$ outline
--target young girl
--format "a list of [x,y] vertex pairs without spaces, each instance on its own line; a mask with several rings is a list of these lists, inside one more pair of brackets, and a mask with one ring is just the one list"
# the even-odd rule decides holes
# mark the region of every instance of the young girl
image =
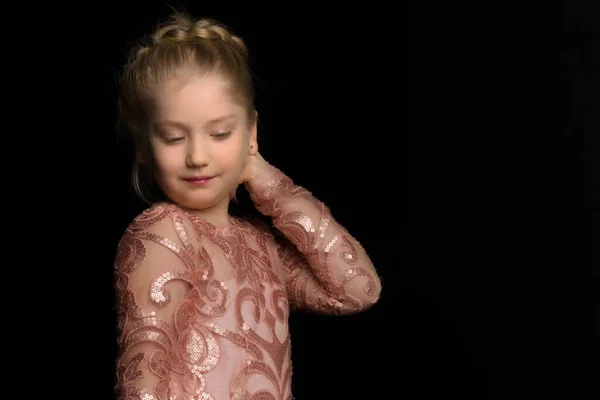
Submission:
[[[380,297],[381,283],[364,249],[331,215],[328,208],[259,155],[257,140],[257,114],[253,105],[252,77],[247,64],[247,50],[243,41],[213,20],[194,21],[178,14],[155,31],[147,44],[134,51],[123,72],[119,98],[121,126],[133,137],[136,149],[133,184],[141,197],[155,202],[129,225],[120,242],[115,263],[121,351],[118,359],[117,390],[120,399],[291,399],[291,361],[288,317],[290,308],[330,314],[352,314],[369,308]],[[273,230],[263,223],[229,216],[228,207],[239,184],[244,184],[259,212],[272,218]]]

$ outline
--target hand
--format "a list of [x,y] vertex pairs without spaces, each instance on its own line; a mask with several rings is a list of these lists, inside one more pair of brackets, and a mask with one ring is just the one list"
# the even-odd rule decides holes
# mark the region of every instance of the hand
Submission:
[[250,183],[257,178],[261,171],[264,171],[268,164],[266,160],[257,152],[251,153],[247,156],[245,167],[238,181],[238,184],[243,184]]

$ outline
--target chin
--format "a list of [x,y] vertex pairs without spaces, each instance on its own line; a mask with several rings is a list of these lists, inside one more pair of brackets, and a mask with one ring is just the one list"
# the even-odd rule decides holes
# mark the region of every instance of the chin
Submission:
[[210,201],[206,199],[185,199],[187,200],[176,201],[176,203],[186,208],[194,210],[201,210],[210,208],[216,205],[218,203],[215,201]]
[[173,198],[175,200],[174,202],[186,208],[197,210],[201,210],[211,208],[217,206],[226,200],[230,200],[228,196],[221,197],[209,196],[196,197],[192,196],[178,196]]

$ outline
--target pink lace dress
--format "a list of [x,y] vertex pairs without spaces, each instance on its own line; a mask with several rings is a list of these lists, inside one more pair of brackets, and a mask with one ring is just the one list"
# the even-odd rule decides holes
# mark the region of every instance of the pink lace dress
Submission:
[[117,393],[120,399],[150,400],[235,399],[292,400],[291,385],[292,369],[288,317],[290,310],[298,309],[327,314],[359,313],[376,302],[381,290],[379,278],[362,246],[332,217],[327,207],[306,190],[296,185],[278,169],[269,165],[249,190],[255,205],[261,213],[271,216],[277,230],[272,232],[261,223],[232,218],[231,225],[225,228],[217,227],[172,204],[156,204],[141,214],[130,224],[120,242],[115,263],[120,349],[117,371]]

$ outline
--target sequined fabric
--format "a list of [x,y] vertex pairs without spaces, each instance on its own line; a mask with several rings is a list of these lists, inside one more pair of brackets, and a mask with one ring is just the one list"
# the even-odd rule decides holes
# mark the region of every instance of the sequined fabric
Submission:
[[119,345],[121,350],[118,358],[116,390],[120,400],[164,400],[235,399],[292,400],[291,385],[292,364],[288,320],[290,310],[302,310],[327,314],[344,314],[360,312],[376,302],[380,293],[380,281],[364,249],[331,215],[328,208],[305,189],[296,185],[277,168],[269,165],[252,183],[246,185],[258,210],[272,218],[275,231],[259,222],[232,218],[230,227],[217,227],[171,204],[156,204],[137,217],[129,226],[119,244],[115,265],[116,288],[118,296]]

